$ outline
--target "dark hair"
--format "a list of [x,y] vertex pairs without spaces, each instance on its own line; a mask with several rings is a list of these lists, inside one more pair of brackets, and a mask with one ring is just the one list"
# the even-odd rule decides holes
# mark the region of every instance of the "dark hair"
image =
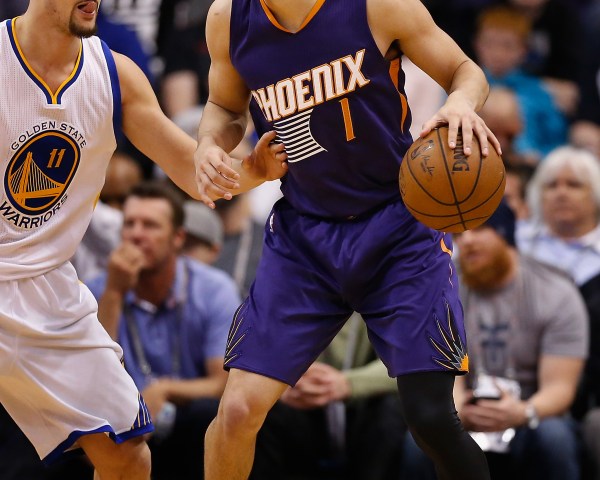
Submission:
[[134,197],[150,199],[163,199],[167,201],[171,207],[172,211],[172,223],[175,230],[183,227],[184,220],[183,199],[179,192],[169,184],[162,181],[154,180],[142,182],[132,188],[127,198]]

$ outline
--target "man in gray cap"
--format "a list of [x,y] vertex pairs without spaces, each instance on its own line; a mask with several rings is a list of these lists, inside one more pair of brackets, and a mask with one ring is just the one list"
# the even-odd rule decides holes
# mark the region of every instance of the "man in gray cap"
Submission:
[[221,219],[217,213],[199,201],[189,200],[184,203],[185,218],[184,223],[184,229],[186,233],[186,239],[183,249],[183,253],[201,262],[208,264],[213,264],[219,256],[223,242],[223,227]]

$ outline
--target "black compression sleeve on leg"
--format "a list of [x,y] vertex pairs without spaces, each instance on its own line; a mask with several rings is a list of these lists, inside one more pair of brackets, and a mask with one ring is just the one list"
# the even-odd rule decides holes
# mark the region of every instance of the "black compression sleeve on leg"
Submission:
[[406,422],[417,444],[433,460],[440,480],[489,480],[490,476],[485,455],[462,426],[458,417],[453,399],[454,375],[448,372],[423,372],[399,376],[397,382],[400,395],[402,411]]

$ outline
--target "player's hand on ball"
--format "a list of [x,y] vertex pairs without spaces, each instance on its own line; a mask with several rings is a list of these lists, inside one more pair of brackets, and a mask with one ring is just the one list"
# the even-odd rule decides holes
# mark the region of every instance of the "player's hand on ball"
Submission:
[[502,154],[500,143],[493,133],[487,126],[481,117],[478,115],[470,104],[460,92],[453,92],[448,97],[445,103],[432,118],[427,121],[423,126],[420,137],[426,136],[431,130],[444,124],[448,125],[448,146],[452,149],[456,148],[459,131],[460,130],[462,134],[463,150],[467,156],[471,154],[473,150],[473,142],[478,141],[481,153],[484,157],[488,156],[490,148],[494,148],[498,156]]
[[274,143],[276,136],[276,131],[269,131],[260,138],[251,154],[244,158],[242,165],[245,170],[252,176],[260,180],[268,181],[278,179],[284,176],[287,172],[287,156],[283,143]]

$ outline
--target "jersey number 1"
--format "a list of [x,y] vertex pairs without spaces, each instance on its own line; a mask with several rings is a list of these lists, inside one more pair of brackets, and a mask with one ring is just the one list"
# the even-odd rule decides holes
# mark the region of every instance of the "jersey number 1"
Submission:
[[348,142],[354,139],[355,137],[350,109],[348,98],[344,98],[340,100],[340,102],[343,116],[346,135],[346,139]]

